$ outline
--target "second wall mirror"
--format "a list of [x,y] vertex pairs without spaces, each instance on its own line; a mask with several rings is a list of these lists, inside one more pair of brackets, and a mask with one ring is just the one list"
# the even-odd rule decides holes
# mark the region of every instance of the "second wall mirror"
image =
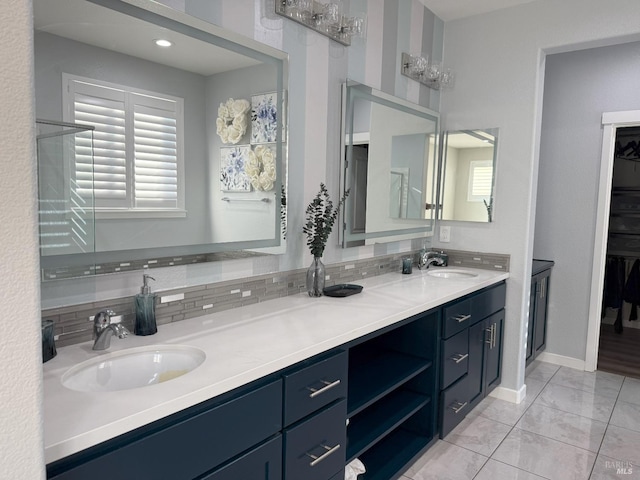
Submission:
[[452,131],[445,132],[443,136],[440,169],[438,219],[445,220],[484,222],[489,222],[493,221],[494,199],[494,186],[498,136],[498,128]]

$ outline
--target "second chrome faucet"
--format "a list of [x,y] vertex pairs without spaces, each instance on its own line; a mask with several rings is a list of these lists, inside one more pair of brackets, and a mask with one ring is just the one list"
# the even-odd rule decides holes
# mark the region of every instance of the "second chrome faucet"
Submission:
[[111,323],[111,317],[116,315],[114,311],[108,309],[98,312],[95,316],[93,322],[94,343],[93,350],[104,350],[109,348],[110,346],[111,337],[115,335],[119,338],[122,339],[128,336],[129,332],[126,327],[119,323]]

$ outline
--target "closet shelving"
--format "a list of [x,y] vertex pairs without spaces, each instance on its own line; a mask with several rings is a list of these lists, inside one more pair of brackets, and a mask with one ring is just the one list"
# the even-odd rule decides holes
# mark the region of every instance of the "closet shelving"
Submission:
[[640,256],[640,187],[614,187],[612,190],[609,229],[609,243],[608,254],[615,256],[630,256],[635,257]]

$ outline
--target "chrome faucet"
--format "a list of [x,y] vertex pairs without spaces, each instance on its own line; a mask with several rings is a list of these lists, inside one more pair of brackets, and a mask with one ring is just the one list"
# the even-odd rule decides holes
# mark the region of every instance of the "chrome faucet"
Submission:
[[444,251],[439,252],[430,250],[423,250],[419,253],[418,266],[419,269],[428,269],[430,265],[434,264],[438,266],[447,266],[448,262],[448,255],[443,252]]
[[129,332],[121,323],[111,323],[111,317],[116,313],[108,309],[97,313],[94,318],[93,332],[95,341],[94,340],[93,350],[104,350],[109,348],[110,346],[111,337],[115,335],[122,339],[128,336]]

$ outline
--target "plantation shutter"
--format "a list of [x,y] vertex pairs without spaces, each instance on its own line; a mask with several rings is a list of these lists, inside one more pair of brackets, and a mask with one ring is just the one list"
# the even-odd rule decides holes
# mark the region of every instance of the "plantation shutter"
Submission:
[[183,101],[178,98],[164,98],[151,92],[131,91],[113,84],[103,85],[95,83],[89,79],[68,76],[68,105],[71,122],[95,126],[93,148],[89,141],[77,141],[71,171],[72,179],[76,184],[78,194],[88,199],[93,194],[96,208],[114,211],[129,211],[174,210],[183,208],[183,195],[181,181]]
[[89,140],[77,139],[75,149],[75,178],[77,193],[85,199],[94,195],[96,207],[115,207],[126,208],[129,203],[127,188],[126,136],[125,125],[125,95],[122,91],[75,81],[70,86],[73,102],[74,123],[94,125],[93,151]]
[[178,208],[178,153],[177,108],[176,102],[137,94],[133,94],[134,110],[134,168],[135,172],[134,187],[135,206],[139,208]]
[[488,200],[491,194],[491,190],[493,179],[493,167],[491,161],[472,161],[470,165],[470,178],[469,199],[471,201],[481,201],[483,198]]

